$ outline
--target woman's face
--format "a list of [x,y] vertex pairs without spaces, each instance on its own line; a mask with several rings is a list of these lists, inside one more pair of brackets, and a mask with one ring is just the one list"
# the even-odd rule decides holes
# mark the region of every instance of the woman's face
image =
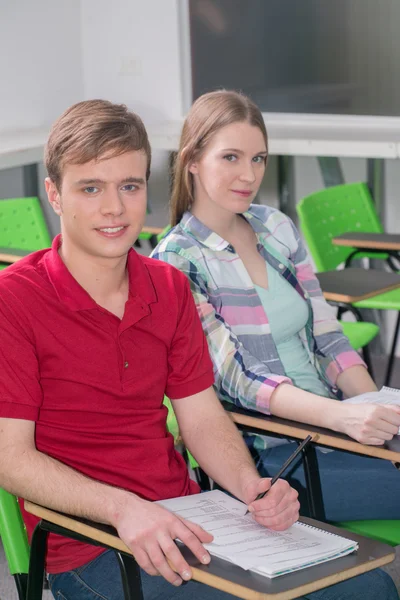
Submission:
[[237,122],[220,129],[212,138],[198,159],[189,163],[189,169],[193,176],[194,184],[194,203],[198,206],[205,203],[209,207],[214,204],[233,213],[242,213],[246,211],[256,195],[264,175],[267,150],[263,135],[260,129],[245,122]]

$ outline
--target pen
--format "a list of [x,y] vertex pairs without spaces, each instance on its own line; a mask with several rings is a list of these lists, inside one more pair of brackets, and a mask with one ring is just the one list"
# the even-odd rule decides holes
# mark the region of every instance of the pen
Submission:
[[[319,437],[317,433],[314,437],[309,435],[301,442],[297,448],[292,454],[285,462],[271,480],[270,488],[264,492],[258,494],[254,501],[261,499],[268,493],[274,483],[278,480],[299,454],[306,446],[311,440],[316,441]],[[247,510],[245,514],[246,514],[250,511]]]

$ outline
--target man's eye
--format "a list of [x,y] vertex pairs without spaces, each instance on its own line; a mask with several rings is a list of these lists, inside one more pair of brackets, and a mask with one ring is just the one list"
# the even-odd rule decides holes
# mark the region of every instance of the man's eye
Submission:
[[98,190],[98,188],[93,186],[89,186],[85,188],[84,187],[84,192],[88,194],[93,194],[97,192]]
[[126,192],[134,191],[138,188],[137,187],[135,184],[126,184],[128,185],[124,185],[122,188],[123,191],[128,191]]
[[230,155],[226,155],[223,157],[224,159],[230,161],[228,162],[233,162],[237,160],[237,156],[233,154],[228,154]]

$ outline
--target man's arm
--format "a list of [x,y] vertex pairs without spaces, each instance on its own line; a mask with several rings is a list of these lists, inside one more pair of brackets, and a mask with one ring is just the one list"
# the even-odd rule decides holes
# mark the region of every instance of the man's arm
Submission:
[[[83,475],[71,468],[37,450],[34,443],[35,423],[28,420],[0,418],[0,486],[14,494],[55,510],[86,518],[114,526],[122,539],[131,550],[140,566],[151,575],[161,575],[175,585],[179,585],[183,579],[191,579],[191,570],[173,540],[179,538],[186,544],[200,561],[204,563],[209,562],[209,555],[201,544],[212,541],[212,536],[204,531],[201,527],[177,517],[160,506],[144,500],[130,492],[98,482]],[[181,576],[174,572],[168,564],[167,558]]]
[[279,480],[265,497],[252,505],[257,495],[270,487],[270,479],[261,479],[255,467],[254,462],[238,430],[222,407],[212,387],[189,397],[172,401],[179,425],[182,437],[185,444],[208,475],[225,489],[249,505],[257,521],[272,529],[281,530],[286,529],[298,519],[299,507],[296,491],[284,480]]

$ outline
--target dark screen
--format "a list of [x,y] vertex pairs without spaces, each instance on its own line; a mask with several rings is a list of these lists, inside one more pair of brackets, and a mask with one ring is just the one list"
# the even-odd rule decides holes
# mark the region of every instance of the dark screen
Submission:
[[264,112],[292,112],[400,116],[400,0],[189,0],[193,98],[217,88],[238,89],[251,96]]

